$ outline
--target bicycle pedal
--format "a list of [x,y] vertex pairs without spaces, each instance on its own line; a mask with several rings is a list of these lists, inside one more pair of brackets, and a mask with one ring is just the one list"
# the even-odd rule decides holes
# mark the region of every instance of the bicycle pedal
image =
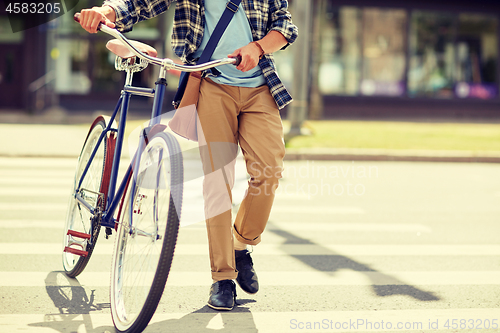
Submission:
[[81,250],[69,247],[65,247],[64,250],[64,252],[66,252],[81,256],[85,257],[89,254],[87,253],[89,252]]
[[84,233],[72,230],[68,230],[67,233],[67,235],[70,235],[74,237],[85,239],[90,239],[92,235]]
[[[86,233],[80,232],[73,230],[68,230],[66,235],[69,235],[68,242],[68,246],[64,247],[64,252],[66,252],[85,257],[88,256],[88,251],[85,251],[86,246],[88,241],[91,237],[91,235]],[[70,246],[77,246],[81,248],[80,250]],[[83,240],[79,241],[74,238],[78,238]]]

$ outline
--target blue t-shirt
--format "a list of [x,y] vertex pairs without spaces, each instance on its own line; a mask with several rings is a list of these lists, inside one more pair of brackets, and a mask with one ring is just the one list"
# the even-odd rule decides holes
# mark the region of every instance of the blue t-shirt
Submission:
[[[225,58],[237,49],[242,47],[253,41],[250,25],[243,8],[240,2],[238,11],[234,15],[232,19],[221,38],[210,60]],[[246,87],[258,87],[266,83],[259,65],[249,71],[245,72],[240,71],[233,65],[223,65],[215,68],[221,73],[219,76],[209,76],[214,82],[228,85]],[[205,24],[204,33],[201,45],[194,55],[195,58],[200,57],[213,31],[226,7],[228,0],[205,0]]]

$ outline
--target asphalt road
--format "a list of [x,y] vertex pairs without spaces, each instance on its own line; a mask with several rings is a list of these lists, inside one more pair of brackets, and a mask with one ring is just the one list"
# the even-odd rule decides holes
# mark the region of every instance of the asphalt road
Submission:
[[[375,331],[426,332],[435,331],[466,332],[498,332],[500,325],[500,164],[409,163],[401,162],[347,162],[289,161],[278,192],[274,208],[262,243],[253,249],[253,257],[262,288],[257,295],[248,295],[237,289],[239,306],[230,312],[219,313],[205,306],[211,282],[204,223],[195,223],[201,202],[198,179],[189,183],[183,212],[186,226],[181,229],[171,274],[159,307],[146,332],[306,332]],[[109,274],[113,241],[101,238],[86,270],[76,280],[68,279],[61,271],[61,243],[67,199],[76,161],[72,158],[30,158],[0,157],[0,332],[113,332],[109,306]],[[241,179],[236,189],[241,196]]]

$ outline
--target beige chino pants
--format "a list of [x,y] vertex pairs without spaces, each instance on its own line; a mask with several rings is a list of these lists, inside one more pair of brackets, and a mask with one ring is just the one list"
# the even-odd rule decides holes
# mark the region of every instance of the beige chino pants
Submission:
[[[234,256],[233,236],[243,243],[254,246],[259,243],[269,217],[279,179],[282,175],[283,159],[285,153],[282,124],[279,111],[267,85],[256,88],[238,87],[218,84],[208,79],[202,79],[197,109],[199,118],[198,131],[201,158],[205,175],[203,189],[212,276],[213,280],[235,279],[237,275]],[[231,192],[234,182],[234,168],[238,143],[241,148],[250,178],[248,188],[232,227],[231,204]]]

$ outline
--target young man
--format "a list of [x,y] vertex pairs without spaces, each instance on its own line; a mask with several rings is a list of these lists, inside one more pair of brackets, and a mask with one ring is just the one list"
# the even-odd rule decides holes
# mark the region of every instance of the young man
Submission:
[[[204,190],[206,219],[213,284],[210,290],[208,305],[216,310],[230,310],[234,307],[236,296],[234,278],[245,292],[252,294],[257,292],[259,287],[252,260],[246,246],[257,245],[268,220],[282,168],[285,151],[283,140],[283,132],[279,110],[293,100],[278,77],[271,53],[283,49],[297,38],[297,27],[292,23],[287,0],[243,0],[212,55],[212,59],[241,56],[242,61],[236,68],[231,65],[221,66],[202,79],[197,110],[202,129],[200,141],[207,149],[200,149],[205,173]],[[194,63],[201,54],[221,15],[230,1],[226,0],[177,0],[172,42],[174,52],[186,63]],[[100,22],[123,31],[129,31],[135,23],[156,16],[165,11],[174,0],[108,0],[103,6],[81,11],[80,21],[83,28],[93,34]],[[230,204],[231,200],[231,189],[234,182],[234,148],[239,144],[242,150],[250,177],[248,189],[232,227]]]

